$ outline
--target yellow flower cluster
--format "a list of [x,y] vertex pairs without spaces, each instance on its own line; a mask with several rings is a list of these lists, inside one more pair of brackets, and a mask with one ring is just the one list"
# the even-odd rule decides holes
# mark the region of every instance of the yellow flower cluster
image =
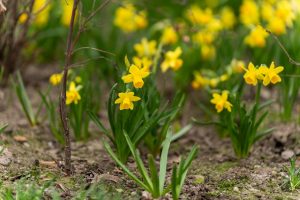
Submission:
[[183,65],[183,60],[179,58],[182,53],[182,49],[179,47],[177,47],[174,51],[170,51],[166,52],[164,60],[161,65],[162,72],[166,72],[169,68],[174,69],[172,70],[177,71],[180,67],[181,69],[182,63]]
[[228,98],[229,92],[225,90],[224,92],[223,90],[221,94],[217,93],[213,93],[213,98],[210,102],[213,104],[215,104],[215,107],[218,113],[223,111],[224,108],[227,109],[228,112],[231,112],[232,105],[228,100]]
[[270,83],[275,84],[279,82],[281,82],[281,78],[278,74],[284,70],[284,67],[280,66],[276,67],[274,63],[275,62],[272,62],[269,68],[264,65],[262,65],[258,68],[257,68],[250,62],[248,66],[248,69],[244,69],[246,73],[245,73],[243,77],[246,83],[250,85],[257,85],[258,81],[261,80],[262,80],[264,86],[266,86],[270,84]]
[[293,0],[276,0],[278,1],[270,0],[255,1],[253,0],[244,0],[240,8],[240,22],[251,29],[249,35],[245,38],[244,42],[248,45],[252,47],[259,47],[261,48],[265,46],[267,35],[263,29],[257,25],[262,24],[273,33],[277,35],[281,35],[286,33],[286,29],[293,26],[293,22],[295,21],[296,15],[300,10],[294,9],[295,5],[297,2]]
[[117,8],[115,15],[114,24],[122,30],[123,32],[128,33],[136,31],[140,29],[144,29],[148,24],[147,18],[146,17],[146,13],[145,11],[141,11],[137,12],[136,8],[131,4],[130,3],[126,3],[121,7]]
[[186,12],[186,17],[195,27],[199,28],[197,32],[193,35],[192,40],[200,46],[201,57],[205,60],[210,60],[216,57],[216,51],[215,47],[213,43],[218,36],[219,32],[224,29],[232,29],[236,23],[236,19],[235,15],[233,11],[230,7],[225,7],[221,10],[219,14],[215,16],[211,8],[202,9],[195,5],[189,8]]
[[[194,79],[192,82],[192,87],[195,89],[201,89],[207,87],[215,88],[220,83],[227,81],[233,73],[239,73],[243,72],[243,69],[245,65],[244,61],[233,59],[230,64],[226,67],[226,73],[224,73],[219,76],[215,75],[213,76],[205,76],[203,73],[199,72],[195,72],[194,75]],[[207,73],[210,74],[214,74],[212,71],[211,73]]]
[[163,32],[161,38],[161,42],[166,45],[171,44],[173,44],[177,42],[178,40],[178,36],[175,29],[171,26],[166,26],[163,30]]

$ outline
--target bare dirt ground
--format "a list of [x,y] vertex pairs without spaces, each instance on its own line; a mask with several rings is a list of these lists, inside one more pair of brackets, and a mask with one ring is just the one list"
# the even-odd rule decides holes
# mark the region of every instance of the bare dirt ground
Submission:
[[[278,128],[272,134],[254,146],[252,153],[249,158],[242,160],[236,160],[229,140],[220,138],[213,127],[195,127],[184,137],[173,144],[170,152],[169,163],[177,162],[180,154],[184,156],[195,143],[199,146],[199,152],[188,174],[182,193],[182,199],[273,199],[300,199],[300,191],[291,192],[283,185],[286,174],[284,167],[289,165],[288,157],[293,154],[300,155],[300,136],[298,126],[292,123],[280,124],[270,116],[269,125]],[[85,190],[93,184],[102,184],[106,199],[147,199],[147,194],[136,186],[112,161],[102,147],[101,140],[102,135],[96,131],[94,135],[87,141],[81,142],[72,142],[73,153],[72,158],[75,171],[74,175],[67,178],[62,171],[63,149],[54,139],[47,127],[47,121],[36,127],[29,126],[17,100],[11,89],[6,87],[0,90],[0,123],[8,122],[9,126],[4,134],[0,135],[0,145],[6,149],[0,157],[0,178],[4,185],[9,185],[23,178],[27,179],[28,175],[38,177],[37,183],[52,179],[54,180],[54,186],[63,199],[72,199],[81,190]],[[38,84],[29,84],[28,90],[35,107],[40,99],[35,91]],[[192,105],[188,102],[181,122],[186,122],[190,114],[184,116]],[[47,81],[46,77],[41,77],[39,81]],[[128,165],[133,168],[133,162],[129,161]]]

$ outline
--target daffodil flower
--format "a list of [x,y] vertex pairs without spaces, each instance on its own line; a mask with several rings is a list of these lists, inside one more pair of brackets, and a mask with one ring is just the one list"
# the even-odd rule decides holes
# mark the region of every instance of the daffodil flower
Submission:
[[79,91],[81,88],[81,86],[76,86],[75,82],[72,81],[69,86],[69,88],[67,92],[66,93],[66,104],[68,105],[74,103],[74,104],[78,104],[78,103],[81,99],[81,97],[79,93]]
[[50,76],[49,81],[53,86],[55,86],[59,84],[60,84],[61,80],[62,80],[63,74],[59,73],[58,74],[54,74]]
[[143,68],[149,70],[150,70],[151,65],[153,64],[152,60],[148,59],[150,58],[144,57],[140,58],[135,56],[134,58],[133,56],[133,60],[134,66],[135,64],[138,68],[142,69]]
[[261,66],[259,69],[259,70],[264,76],[263,81],[263,85],[266,86],[270,84],[270,81],[273,84],[275,84],[282,81],[279,75],[278,74],[284,70],[284,67],[281,66],[277,67],[276,68],[274,62],[272,62],[269,68],[265,66]]
[[258,80],[262,80],[264,78],[262,73],[261,70],[257,69],[253,64],[253,63],[250,62],[248,66],[248,69],[243,68],[246,72],[243,77],[247,84],[252,85],[257,85]]
[[141,42],[137,44],[134,45],[134,48],[137,53],[139,57],[145,57],[143,56],[149,57],[154,56],[156,52],[156,41],[154,40],[149,41],[145,38],[142,38]]
[[232,105],[228,100],[228,96],[229,92],[227,91],[222,91],[222,94],[214,93],[213,94],[213,98],[210,102],[213,104],[215,104],[215,107],[218,113],[223,111],[224,108],[228,110],[228,112],[231,112]]
[[120,110],[126,110],[128,109],[133,110],[134,106],[133,102],[139,101],[142,98],[135,96],[134,97],[134,92],[126,92],[124,93],[120,93],[118,94],[119,98],[117,100],[116,98],[115,104],[120,104]]
[[182,51],[180,47],[178,47],[174,50],[176,51],[168,51],[165,56],[165,58],[161,65],[161,68],[163,72],[165,72],[170,68],[171,68],[176,71],[177,70],[182,66],[183,62],[179,57],[182,53]]
[[146,78],[150,73],[146,68],[142,68],[140,69],[135,65],[131,65],[129,72],[130,74],[123,76],[122,79],[125,82],[123,83],[128,83],[133,82],[134,87],[137,88],[142,88],[144,84],[143,78]]

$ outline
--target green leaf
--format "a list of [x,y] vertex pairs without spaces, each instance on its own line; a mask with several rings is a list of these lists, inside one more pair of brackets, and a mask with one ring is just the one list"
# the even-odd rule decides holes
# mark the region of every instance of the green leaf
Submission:
[[130,63],[126,54],[125,57],[124,61],[127,69],[131,68],[130,67]]
[[160,186],[160,178],[161,174],[159,177],[158,173],[157,168],[155,164],[155,161],[152,154],[149,154],[148,157],[149,166],[151,177],[151,178],[153,185],[153,194],[152,194],[154,198],[160,197],[161,193],[159,186]]
[[173,135],[172,136],[171,142],[172,142],[178,139],[184,135],[189,131],[190,131],[193,126],[191,125],[193,124],[190,124],[186,126],[179,131]]
[[178,200],[179,196],[178,198],[177,191],[177,186],[178,188],[177,179],[177,168],[178,167],[174,166],[172,172],[171,182],[172,192],[172,196],[174,200]]
[[124,171],[128,176],[134,180],[136,184],[137,184],[141,187],[148,191],[151,191],[151,189],[146,185],[130,171],[117,157],[115,153],[113,151],[110,146],[107,142],[103,140],[104,147],[111,157]]

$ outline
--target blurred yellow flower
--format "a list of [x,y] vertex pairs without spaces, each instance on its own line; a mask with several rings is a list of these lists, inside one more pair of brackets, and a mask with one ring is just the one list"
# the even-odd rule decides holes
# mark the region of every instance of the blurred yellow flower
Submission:
[[154,56],[156,52],[156,41],[154,40],[149,41],[145,38],[142,38],[141,42],[137,44],[134,45],[134,48],[137,53],[139,57],[145,57],[143,56],[149,57]]
[[267,27],[271,32],[277,35],[281,35],[286,33],[286,28],[285,24],[283,20],[277,17],[272,17],[274,18],[270,19],[268,24]]
[[48,1],[46,0],[35,0],[34,3],[33,8],[34,20],[34,24],[38,26],[45,26],[43,25],[47,24],[49,18],[50,10],[51,7]]
[[255,26],[257,27],[253,28],[248,36],[246,36],[244,42],[251,47],[259,47],[261,48],[265,46],[266,44],[266,39],[268,36],[267,32],[260,26]]
[[284,70],[284,67],[280,66],[276,67],[275,66],[274,62],[272,62],[269,69],[268,67],[261,65],[263,66],[260,66],[259,70],[264,76],[263,81],[263,85],[266,86],[270,83],[275,84],[282,81],[279,75],[278,74]]
[[82,82],[82,78],[80,76],[76,76],[75,79],[76,84],[77,83],[81,83]]
[[209,83],[210,87],[214,88],[218,85],[220,81],[219,78],[211,78],[210,80],[209,78]]
[[220,76],[220,81],[222,81],[223,82],[228,80],[229,79],[229,75],[228,74],[224,74]]
[[162,35],[161,40],[163,44],[173,44],[177,42],[178,38],[177,34],[175,30],[172,26],[168,26],[164,28]]
[[290,1],[284,0],[280,0],[276,2],[275,16],[277,17],[285,22],[286,26],[291,27],[292,27],[293,23],[293,21],[295,18],[296,17],[294,12],[293,11],[292,3]]
[[231,67],[233,72],[236,73],[242,73],[245,67],[245,62],[241,60],[239,60],[233,59],[231,62],[230,67]]
[[129,74],[122,77],[122,81],[123,79],[124,83],[128,83],[133,82],[134,87],[137,88],[142,88],[144,84],[143,78],[146,78],[150,73],[147,69],[143,68],[139,69],[137,66],[133,65],[132,64],[129,70]]
[[205,25],[210,22],[213,18],[213,13],[211,9],[209,8],[205,8],[207,9],[203,10],[199,7],[197,5],[193,5],[187,10],[186,17],[194,24]]
[[212,45],[202,45],[201,48],[201,57],[205,60],[210,60],[214,58],[215,58],[216,54],[216,50],[214,46]]
[[251,61],[248,66],[248,69],[244,69],[246,72],[243,77],[246,83],[250,85],[255,85],[253,86],[257,85],[258,80],[262,80],[264,78],[262,73],[261,70],[257,69],[253,64]]
[[59,84],[60,84],[61,80],[62,80],[63,74],[61,73],[57,73],[59,74],[54,74],[50,76],[49,81],[53,86],[55,86]]
[[120,110],[126,110],[128,109],[133,110],[134,106],[133,102],[139,101],[142,98],[135,96],[134,97],[134,92],[126,92],[124,93],[120,93],[118,94],[119,98],[117,100],[116,98],[115,104],[120,104]]
[[255,24],[253,25],[255,25],[259,23],[259,9],[257,3],[253,0],[244,0],[240,8],[240,19],[243,24],[247,26]]
[[203,30],[199,31],[195,34],[193,36],[193,40],[201,45],[208,45],[212,44],[216,37],[216,34],[213,32],[206,30]]
[[183,62],[183,60],[178,57],[182,54],[182,49],[179,47],[177,47],[174,51],[170,51],[166,52],[164,61],[162,62],[161,67],[162,71],[165,72],[170,68],[171,68],[176,71],[177,70],[182,66]]
[[210,22],[206,24],[207,31],[208,30],[212,32],[218,32],[222,30],[223,28],[221,20],[220,20],[216,18],[212,18],[214,19],[210,20]]
[[61,23],[65,26],[69,26],[72,13],[72,10],[73,6],[71,1],[61,0],[62,14]]
[[236,18],[234,13],[232,9],[229,7],[225,6],[224,9],[223,7],[220,14],[222,25],[224,28],[229,29],[233,28],[233,26],[234,26],[236,22]]
[[130,3],[126,3],[124,6],[120,7],[116,10],[114,22],[114,24],[126,33],[137,31],[137,30],[145,28],[148,24],[148,22],[146,16],[146,12],[144,11],[137,12],[135,7],[131,4]]
[[274,16],[274,8],[272,4],[266,1],[263,1],[262,4],[261,9],[261,13],[262,19],[266,20],[267,21],[271,20]]
[[133,56],[133,60],[134,66],[135,64],[138,68],[142,69],[143,68],[148,71],[149,71],[152,64],[153,64],[152,60],[146,57],[144,57],[140,58],[135,56],[134,58]]
[[199,89],[204,87],[208,85],[209,84],[209,80],[206,78],[202,76],[200,72],[195,72],[194,75],[194,79],[192,83],[192,87],[195,89]]
[[213,93],[213,98],[210,102],[213,104],[215,104],[215,107],[218,113],[222,112],[224,108],[227,109],[228,112],[231,112],[232,105],[228,100],[228,96],[229,92],[227,91],[222,91],[222,93],[221,94],[217,93]]
[[28,19],[28,14],[24,12],[19,16],[18,21],[18,23],[22,24],[26,23],[26,22]]
[[69,88],[67,92],[66,93],[66,104],[68,105],[74,103],[74,104],[78,104],[78,100],[79,102],[81,99],[81,95],[80,97],[79,91],[81,88],[81,86],[76,86],[75,82],[72,81],[69,86]]

